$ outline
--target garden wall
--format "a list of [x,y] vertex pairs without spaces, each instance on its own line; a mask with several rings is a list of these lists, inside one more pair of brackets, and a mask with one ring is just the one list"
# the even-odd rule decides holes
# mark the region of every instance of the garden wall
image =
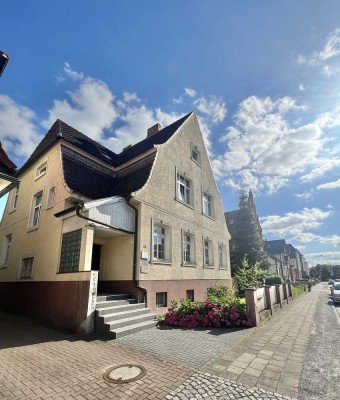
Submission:
[[262,321],[271,317],[276,312],[293,299],[291,283],[284,283],[282,284],[277,284],[272,286],[266,285],[258,289],[250,288],[245,290],[245,297],[248,317],[252,320],[254,326],[257,326]]

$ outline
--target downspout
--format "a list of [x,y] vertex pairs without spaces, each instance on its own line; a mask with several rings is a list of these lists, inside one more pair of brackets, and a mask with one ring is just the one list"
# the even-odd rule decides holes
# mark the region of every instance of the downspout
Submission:
[[137,258],[138,250],[137,246],[138,236],[138,209],[130,203],[130,201],[132,197],[131,195],[125,197],[126,200],[128,205],[135,211],[135,226],[134,239],[133,260],[133,286],[143,292],[143,299],[146,305],[147,305],[147,289],[144,287],[140,286],[137,282]]

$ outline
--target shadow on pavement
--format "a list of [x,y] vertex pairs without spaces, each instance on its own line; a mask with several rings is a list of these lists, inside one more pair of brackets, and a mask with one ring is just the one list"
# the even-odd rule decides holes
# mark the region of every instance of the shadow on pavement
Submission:
[[251,329],[252,328],[211,328],[213,327],[205,328],[185,328],[176,326],[172,326],[161,324],[159,324],[157,328],[160,330],[178,330],[186,332],[202,332],[206,333],[210,335],[218,336],[232,334],[230,333],[238,332]]

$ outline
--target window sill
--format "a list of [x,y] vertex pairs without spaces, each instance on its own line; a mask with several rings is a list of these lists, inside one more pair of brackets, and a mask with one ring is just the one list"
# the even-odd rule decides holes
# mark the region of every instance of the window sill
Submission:
[[5,263],[4,265],[0,265],[0,269],[4,269],[8,268],[8,267]]
[[213,269],[216,268],[212,265],[204,265],[204,268],[207,269]]
[[37,176],[34,180],[34,182],[38,180],[42,177],[47,174],[47,171]]
[[154,265],[165,265],[172,266],[172,261],[168,261],[164,260],[165,261],[159,260],[152,260],[151,264]]
[[196,161],[193,157],[190,157],[193,162],[198,166],[201,168],[201,164]]
[[31,281],[34,279],[31,277],[27,278],[18,278],[18,281]]
[[228,267],[219,267],[220,270],[228,270]]
[[194,210],[194,206],[192,206],[192,205],[185,202],[177,198],[175,198],[176,201],[184,205],[193,210]]
[[182,265],[183,267],[196,268],[197,266],[197,264],[191,263],[183,263]]
[[214,221],[215,221],[215,217],[209,215],[203,212],[202,211],[202,215]]
[[29,227],[27,230],[27,233],[38,229],[40,225],[36,225],[36,226]]
[[80,273],[91,272],[91,270],[89,271],[72,271],[58,272],[55,274],[69,274]]

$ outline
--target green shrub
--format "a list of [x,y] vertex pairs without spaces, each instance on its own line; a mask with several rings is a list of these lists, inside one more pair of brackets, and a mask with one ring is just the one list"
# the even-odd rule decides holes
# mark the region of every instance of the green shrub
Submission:
[[281,284],[285,281],[283,279],[280,275],[276,275],[274,274],[266,277],[265,282],[266,285],[270,285]]
[[235,290],[225,285],[215,285],[207,289],[207,301],[211,303],[225,306],[230,307],[234,307],[242,309],[245,307],[240,300],[235,294]]
[[292,287],[293,298],[295,298],[297,297],[306,291],[306,286],[302,284],[293,284]]

